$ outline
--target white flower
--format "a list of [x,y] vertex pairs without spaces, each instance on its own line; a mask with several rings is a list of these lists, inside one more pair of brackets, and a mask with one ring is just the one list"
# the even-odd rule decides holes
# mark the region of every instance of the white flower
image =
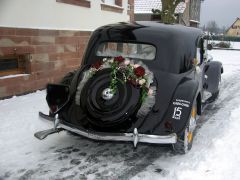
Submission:
[[153,90],[151,89],[148,90],[148,95],[152,95],[153,94]]
[[197,74],[201,73],[201,71],[200,67],[196,66],[196,72]]
[[146,83],[146,80],[145,79],[141,79],[140,81],[139,79],[139,84],[142,85]]
[[107,60],[107,58],[103,58],[103,62],[106,62]]
[[129,65],[130,64],[130,60],[125,60],[124,63],[125,65]]
[[134,64],[134,68],[137,68],[141,65],[138,64]]
[[111,59],[110,58],[109,63],[113,63],[113,59]]

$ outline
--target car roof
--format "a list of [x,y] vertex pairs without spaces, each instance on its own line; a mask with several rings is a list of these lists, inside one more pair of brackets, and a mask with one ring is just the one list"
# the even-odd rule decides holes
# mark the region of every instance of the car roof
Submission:
[[150,33],[144,35],[150,37],[154,37],[159,36],[159,32],[165,35],[169,35],[177,37],[177,36],[181,36],[183,38],[198,38],[200,34],[202,34],[201,30],[197,28],[189,27],[178,24],[164,24],[159,22],[151,21],[137,21],[133,23],[120,22],[122,23],[111,24],[104,26],[101,27],[97,30],[104,30],[113,35],[115,33],[124,33],[124,35],[130,35],[127,37],[131,39],[130,33],[131,35],[131,33],[137,36],[142,33],[141,32],[145,33],[146,31]]
[[92,49],[102,42],[110,41],[115,42],[131,42],[151,44],[155,46],[157,49],[156,57],[155,61],[150,62],[148,61],[144,62],[151,68],[156,68],[161,70],[170,72],[175,73],[179,73],[185,68],[183,64],[188,64],[195,58],[196,52],[196,48],[197,42],[199,38],[203,34],[201,30],[197,28],[187,27],[182,25],[174,24],[163,24],[158,22],[146,21],[138,21],[140,22],[128,23],[124,22],[103,26],[94,31],[91,38],[89,42],[89,47],[86,53],[88,53],[89,48]]

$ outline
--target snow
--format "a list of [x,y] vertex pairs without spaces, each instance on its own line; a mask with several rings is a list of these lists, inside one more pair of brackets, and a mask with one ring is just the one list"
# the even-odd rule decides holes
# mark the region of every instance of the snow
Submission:
[[234,49],[240,49],[240,42],[231,42],[231,47]]
[[240,123],[239,119],[240,113],[240,83],[239,79],[240,67],[240,51],[218,50],[209,51],[214,59],[222,62],[224,67],[224,73],[222,77],[221,93],[217,101],[206,108],[204,113],[200,119],[200,123],[197,129],[192,150],[186,155],[174,155],[168,146],[163,146],[140,144],[135,151],[131,143],[96,142],[65,132],[52,135],[42,141],[37,140],[33,135],[36,131],[47,129],[53,126],[41,121],[38,117],[38,111],[48,112],[48,109],[45,100],[46,91],[40,91],[30,94],[0,101],[0,179],[91,179],[133,179],[131,180],[145,179],[188,180],[192,179],[199,180],[217,180],[240,179],[239,165],[240,161],[239,151],[240,147]]
[[1,76],[0,79],[4,79],[18,77],[25,76],[29,76],[31,74],[17,74],[13,75]]

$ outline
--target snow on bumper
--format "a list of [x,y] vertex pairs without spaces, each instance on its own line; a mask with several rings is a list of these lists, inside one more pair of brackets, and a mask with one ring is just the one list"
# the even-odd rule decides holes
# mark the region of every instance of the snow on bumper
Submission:
[[41,140],[47,137],[48,135],[59,132],[62,130],[67,130],[75,133],[82,136],[89,138],[89,139],[107,141],[122,141],[133,142],[135,148],[137,146],[138,142],[146,143],[159,144],[172,144],[177,142],[177,135],[174,133],[168,135],[162,136],[158,135],[140,134],[138,133],[137,128],[135,128],[133,133],[111,133],[95,132],[86,130],[82,128],[76,128],[70,125],[68,125],[59,119],[55,118],[52,118],[42,113],[39,113],[40,118],[46,120],[54,122],[54,128],[47,130],[38,132],[34,134],[36,138],[40,139]]

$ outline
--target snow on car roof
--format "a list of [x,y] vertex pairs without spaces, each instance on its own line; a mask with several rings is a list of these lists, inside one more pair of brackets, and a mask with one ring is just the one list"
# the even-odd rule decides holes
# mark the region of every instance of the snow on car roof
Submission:
[[[161,0],[135,0],[135,4],[134,11],[135,14],[147,14],[152,13],[152,9],[160,9],[161,11],[162,7],[162,3]],[[186,7],[186,3],[182,2],[180,2],[176,8],[175,12],[176,14],[180,14],[184,13]]]

